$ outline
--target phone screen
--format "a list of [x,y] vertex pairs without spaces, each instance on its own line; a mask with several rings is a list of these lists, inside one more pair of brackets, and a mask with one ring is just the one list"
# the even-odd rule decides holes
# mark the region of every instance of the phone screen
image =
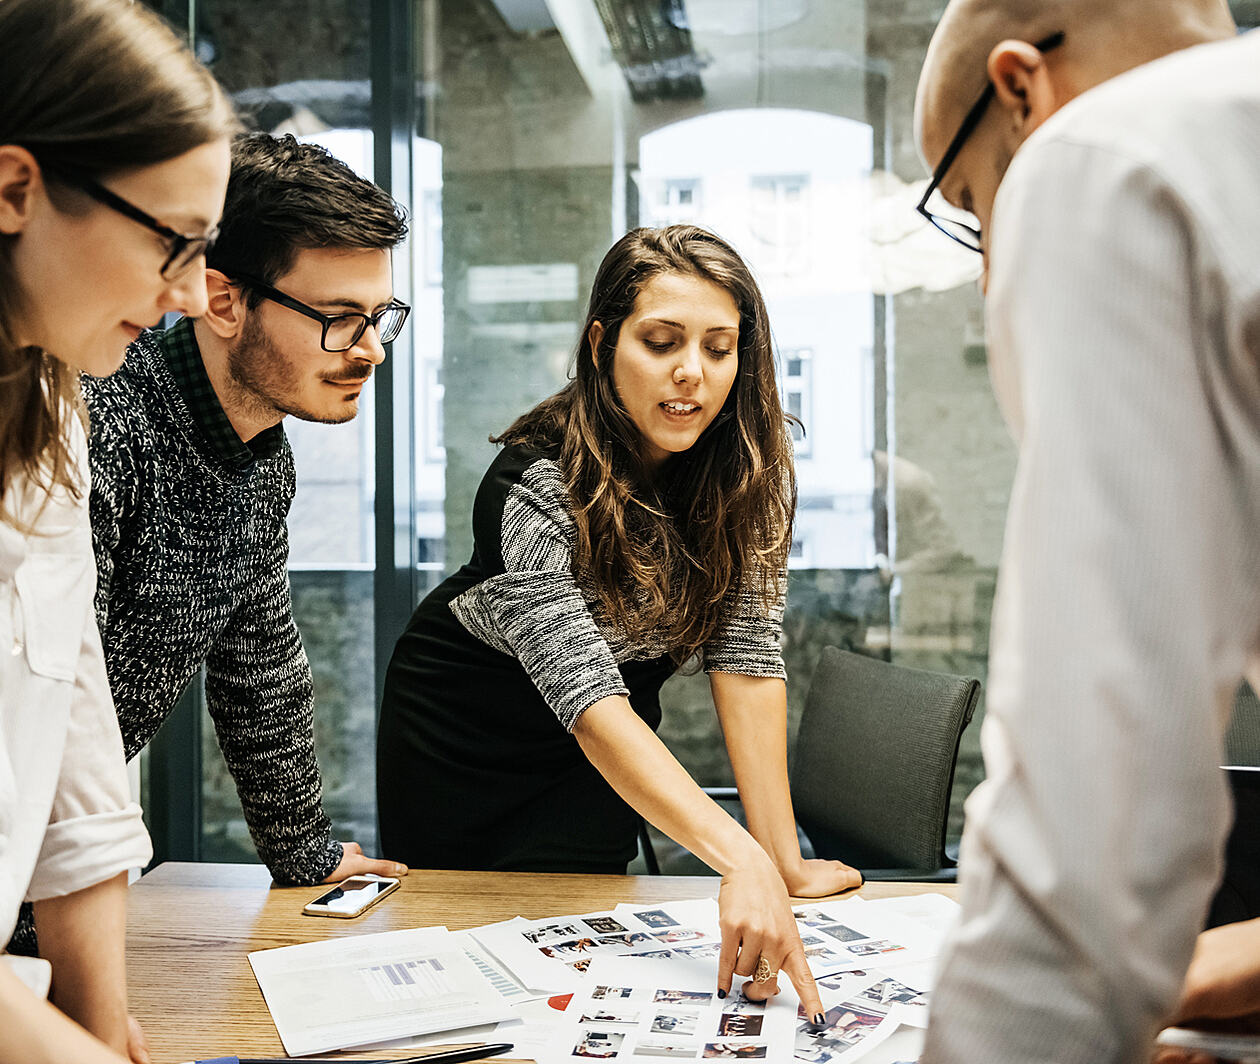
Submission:
[[349,913],[358,912],[370,904],[373,899],[391,887],[393,880],[374,880],[361,877],[350,877],[309,904],[333,911]]

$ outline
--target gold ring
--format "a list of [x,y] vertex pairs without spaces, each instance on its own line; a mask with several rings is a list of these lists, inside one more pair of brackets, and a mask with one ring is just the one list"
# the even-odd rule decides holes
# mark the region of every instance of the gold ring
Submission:
[[753,974],[753,981],[760,983],[769,982],[774,978],[775,974],[769,962],[764,956],[760,956],[755,970]]

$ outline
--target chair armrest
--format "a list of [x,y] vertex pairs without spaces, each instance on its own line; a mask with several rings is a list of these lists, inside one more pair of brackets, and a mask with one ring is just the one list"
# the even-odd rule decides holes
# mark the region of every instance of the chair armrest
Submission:
[[926,882],[955,883],[957,879],[957,867],[933,869],[887,869],[861,870],[865,882]]

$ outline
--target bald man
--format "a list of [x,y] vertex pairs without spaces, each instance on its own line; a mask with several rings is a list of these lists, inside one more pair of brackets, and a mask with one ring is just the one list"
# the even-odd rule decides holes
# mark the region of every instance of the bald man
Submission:
[[1153,1035],[1172,1010],[1219,872],[1230,810],[1219,763],[1223,730],[1240,676],[1260,677],[1260,34],[1237,36],[1222,0],[953,0],[930,44],[916,103],[916,134],[935,181],[921,208],[948,234],[986,256],[988,350],[994,389],[1020,448],[994,613],[987,716],[982,735],[988,777],[969,802],[961,866],[964,916],[937,985],[923,1062],[1098,1064],[1148,1060]]

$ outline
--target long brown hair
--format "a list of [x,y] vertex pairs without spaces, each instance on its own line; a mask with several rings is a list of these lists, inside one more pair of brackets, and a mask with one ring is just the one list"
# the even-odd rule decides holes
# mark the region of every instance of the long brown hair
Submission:
[[[747,591],[769,608],[778,593],[779,574],[789,552],[796,491],[790,439],[776,384],[772,339],[764,300],[748,267],[726,242],[695,225],[633,229],[610,249],[597,272],[576,355],[575,376],[565,388],[521,417],[494,442],[525,445],[557,457],[568,485],[577,532],[572,567],[582,586],[596,598],[599,610],[635,642],[663,629],[675,660],[685,661],[713,637],[738,595]],[[654,480],[645,474],[641,436],[617,394],[613,378],[615,350],[621,328],[647,281],[668,272],[708,279],[731,295],[739,311],[738,370],[724,407],[692,448],[671,458]],[[598,320],[604,327],[598,353],[591,352],[591,325]]]
[[[95,179],[125,168],[159,163],[234,131],[238,127],[230,104],[212,77],[161,19],[142,5],[121,0],[0,0],[0,143],[26,147],[44,170],[50,196],[71,196],[47,171],[73,173]],[[21,284],[13,263],[14,245],[21,235],[0,235],[0,501],[15,474],[24,473],[47,488],[60,483],[79,493],[67,452],[65,412],[78,404],[77,372],[47,351],[17,343],[17,321],[31,309],[23,304]]]

